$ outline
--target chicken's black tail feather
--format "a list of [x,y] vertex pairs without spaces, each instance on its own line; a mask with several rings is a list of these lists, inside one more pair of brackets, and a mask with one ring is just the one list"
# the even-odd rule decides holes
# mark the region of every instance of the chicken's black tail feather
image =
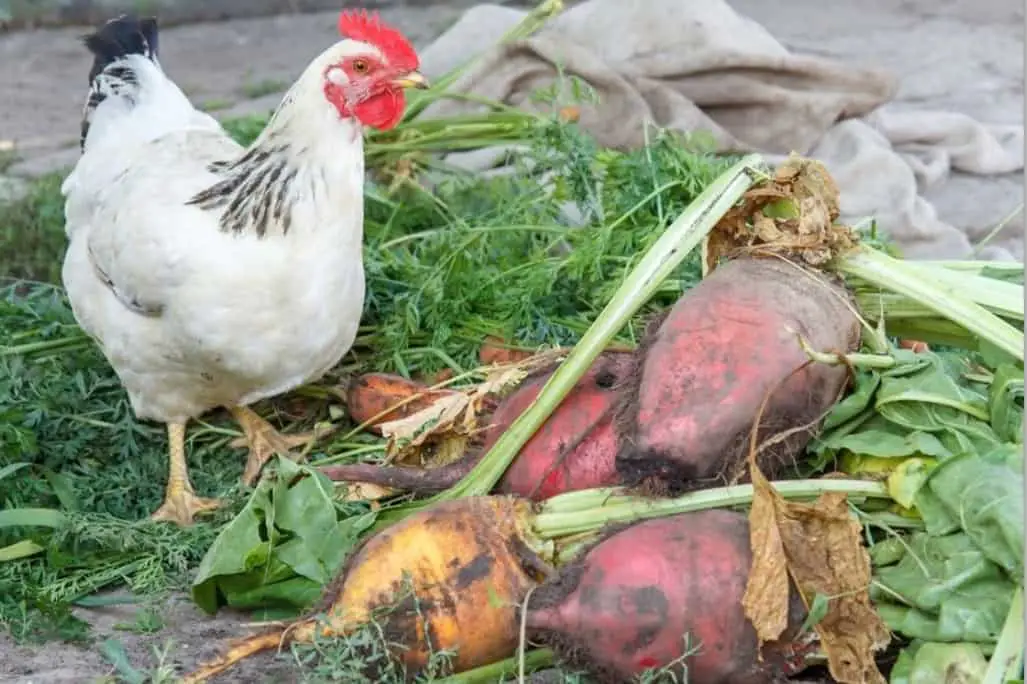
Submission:
[[158,48],[158,30],[156,17],[140,18],[130,15],[123,15],[109,21],[97,30],[83,38],[83,42],[93,56],[93,62],[89,74],[90,92],[82,115],[80,144],[84,148],[93,111],[108,97],[122,97],[134,103],[139,84],[138,75],[127,65],[119,64],[124,58],[133,55],[141,55],[156,63]]

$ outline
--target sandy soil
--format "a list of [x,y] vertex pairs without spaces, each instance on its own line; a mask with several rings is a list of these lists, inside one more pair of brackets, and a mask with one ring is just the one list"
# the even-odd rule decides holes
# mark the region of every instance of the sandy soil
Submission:
[[[735,6],[764,24],[791,49],[889,68],[903,77],[900,106],[957,110],[994,123],[1023,123],[1023,62],[1024,6],[1021,0],[866,0],[857,4],[814,0],[735,0]],[[163,63],[195,101],[220,106],[219,113],[266,110],[309,59],[314,48],[334,39],[334,13],[243,20],[172,28],[162,33]],[[0,140],[14,140],[20,160],[8,173],[30,176],[72,163],[88,63],[77,40],[80,28],[0,35]],[[80,614],[96,626],[97,643],[112,635],[121,640],[135,666],[145,671],[159,661],[153,651],[171,643],[166,661],[187,667],[212,655],[222,637],[239,635],[240,616],[224,615],[208,620],[185,599],[174,599],[164,608],[165,629],[150,636],[115,630],[117,623],[132,622],[132,610],[81,610]],[[0,637],[0,683],[96,682],[113,671],[96,650],[55,644],[40,648],[17,647],[6,637]],[[1022,173],[990,178],[956,177],[941,191],[928,194],[944,217],[983,235],[1023,201]],[[422,45],[446,27],[460,12],[454,7],[388,9],[383,14]],[[244,666],[221,682],[292,682],[286,666],[273,667],[264,659]],[[1022,217],[1009,227],[1022,235]]]

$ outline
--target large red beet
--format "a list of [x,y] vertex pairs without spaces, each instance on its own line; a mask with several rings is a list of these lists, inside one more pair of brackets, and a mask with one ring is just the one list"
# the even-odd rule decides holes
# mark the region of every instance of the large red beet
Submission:
[[[797,372],[809,360],[797,339],[801,334],[816,351],[850,352],[858,347],[861,330],[847,291],[824,275],[778,259],[741,258],[721,265],[692,290],[686,292],[642,344],[637,375],[629,384],[616,422],[623,447],[616,460],[623,481],[630,485],[656,477],[669,493],[707,486],[742,474],[750,432],[766,393],[776,387],[761,421],[760,438],[813,424],[838,398],[847,378],[845,367],[811,364]],[[768,476],[800,454],[812,435],[811,429],[799,429],[764,454],[760,462]]]
[[[499,493],[515,494],[538,501],[565,492],[617,484],[619,480],[615,466],[618,443],[614,423],[615,410],[621,397],[623,384],[630,375],[634,362],[632,354],[625,352],[606,352],[598,358],[547,420],[523,447],[509,467],[495,489]],[[502,402],[491,416],[482,448],[474,454],[446,466],[430,469],[402,467],[381,467],[370,464],[355,464],[323,467],[321,471],[331,479],[380,484],[418,493],[429,493],[444,490],[463,478],[519,416],[534,402],[552,373],[551,369],[527,378],[519,388]]]
[[534,637],[551,644],[566,660],[583,667],[604,682],[626,682],[648,670],[670,669],[680,673],[686,668],[688,684],[764,684],[799,670],[809,643],[792,642],[804,618],[804,607],[793,588],[789,630],[780,641],[764,645],[761,662],[755,630],[744,614],[741,604],[751,564],[748,521],[740,512],[710,510],[650,520],[616,531],[589,550],[581,559],[562,569],[558,577],[537,589],[529,599],[527,624]]

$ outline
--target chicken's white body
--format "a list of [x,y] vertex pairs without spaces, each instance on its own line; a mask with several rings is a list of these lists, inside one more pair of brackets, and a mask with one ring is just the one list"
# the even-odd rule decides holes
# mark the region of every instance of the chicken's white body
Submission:
[[77,321],[97,342],[122,381],[138,417],[179,424],[217,406],[245,405],[316,379],[338,362],[354,342],[364,302],[362,243],[364,162],[361,130],[357,121],[343,120],[323,98],[299,98],[292,95],[315,86],[324,68],[315,61],[299,80],[256,146],[275,155],[290,180],[282,217],[264,220],[265,234],[255,234],[252,225],[229,230],[221,223],[228,201],[235,199],[246,215],[266,214],[274,196],[260,207],[257,174],[213,207],[189,202],[231,175],[224,164],[239,160],[245,150],[231,140],[212,117],[197,110],[151,58],[131,54],[119,62],[135,76],[106,86],[101,75],[93,87],[109,89],[92,111],[81,160],[64,184],[68,244],[62,276]]

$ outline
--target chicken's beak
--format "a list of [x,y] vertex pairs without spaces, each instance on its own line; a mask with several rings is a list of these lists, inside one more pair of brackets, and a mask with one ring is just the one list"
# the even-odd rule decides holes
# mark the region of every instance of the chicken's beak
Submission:
[[423,75],[416,71],[412,71],[399,78],[395,79],[391,81],[392,85],[401,88],[408,88],[427,89],[429,85],[428,81]]

